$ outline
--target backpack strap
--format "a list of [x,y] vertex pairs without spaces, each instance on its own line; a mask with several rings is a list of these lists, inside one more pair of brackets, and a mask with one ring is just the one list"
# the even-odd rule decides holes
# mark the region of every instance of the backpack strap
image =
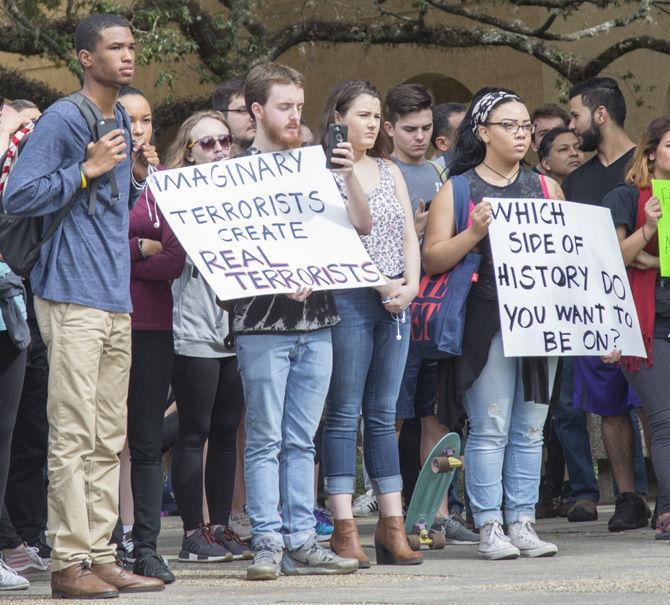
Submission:
[[455,225],[456,229],[456,233],[460,233],[466,229],[470,221],[470,211],[473,204],[470,198],[470,187],[468,179],[462,175],[458,175],[450,178],[452,185]]
[[539,178],[544,198],[547,199],[551,198],[549,191],[547,180],[545,175],[540,173]]
[[[99,138],[98,133],[98,126],[104,124],[105,120],[99,109],[93,102],[80,92],[76,92],[62,99],[71,102],[77,107],[87,123],[93,142],[97,142]],[[89,187],[89,192],[88,215],[94,216],[97,202],[97,190],[100,177],[91,180]],[[114,170],[112,169],[107,174],[109,180],[112,196],[113,203],[117,202],[120,196]],[[115,106],[121,112],[123,121],[123,127],[131,134],[131,125],[129,116],[123,107],[117,102]]]
[[441,182],[444,183],[447,179],[447,169],[443,170],[440,165],[436,162],[431,160],[427,160],[428,164],[432,165],[434,169],[435,169]]

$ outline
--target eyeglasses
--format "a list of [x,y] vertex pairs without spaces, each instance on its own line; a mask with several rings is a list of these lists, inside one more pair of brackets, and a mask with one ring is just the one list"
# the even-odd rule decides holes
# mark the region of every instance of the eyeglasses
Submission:
[[232,143],[232,137],[228,134],[220,135],[216,137],[210,136],[204,136],[188,145],[188,149],[192,148],[198,143],[203,151],[210,151],[214,149],[217,143],[223,148],[225,149],[230,147]]
[[248,111],[246,107],[241,107],[235,109],[229,108],[225,110],[227,114],[228,113],[232,112],[233,113],[244,114],[248,114]]
[[515,122],[487,122],[483,125],[497,125],[502,126],[507,134],[518,134],[519,130],[523,130],[525,134],[534,134],[536,128],[535,124],[519,124]]

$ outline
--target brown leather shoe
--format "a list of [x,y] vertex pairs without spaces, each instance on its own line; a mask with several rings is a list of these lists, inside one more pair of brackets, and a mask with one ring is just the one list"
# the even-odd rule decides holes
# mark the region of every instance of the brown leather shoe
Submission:
[[413,551],[409,546],[404,526],[404,521],[402,516],[397,516],[393,517],[380,517],[377,526],[374,538],[377,564],[402,565],[408,565],[421,564],[423,560],[421,555],[417,552]]
[[356,521],[353,519],[342,519],[334,521],[334,530],[330,538],[330,547],[333,552],[342,557],[347,558],[353,558],[359,560],[359,569],[366,569],[370,567],[370,561],[362,547]]
[[92,571],[101,579],[115,587],[119,593],[132,593],[158,591],[164,590],[165,585],[159,578],[140,576],[132,573],[127,570],[118,563],[115,562],[106,564],[92,564]]
[[115,587],[104,581],[97,576],[86,563],[82,562],[51,573],[51,578],[52,598],[79,599],[97,599],[118,597],[119,593]]

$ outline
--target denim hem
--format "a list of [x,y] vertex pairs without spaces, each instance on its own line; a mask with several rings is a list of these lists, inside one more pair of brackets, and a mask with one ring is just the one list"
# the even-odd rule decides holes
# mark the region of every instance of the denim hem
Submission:
[[283,543],[287,550],[292,551],[297,549],[309,542],[314,538],[315,533],[313,529],[309,529],[289,534],[283,534]]
[[473,513],[473,517],[476,527],[480,528],[491,522],[496,521],[502,525],[503,519],[501,511],[497,510],[498,511],[486,511],[479,513]]
[[377,478],[369,478],[375,495],[377,495],[398,492],[402,492],[402,479],[400,475],[394,475],[390,476]]
[[339,476],[337,477],[324,477],[324,490],[326,495],[353,494],[355,489],[355,476]]
[[251,546],[255,549],[257,545],[260,540],[267,540],[271,541],[275,544],[280,548],[284,549],[284,543],[283,536],[279,533],[272,532],[262,533],[254,533],[252,528],[252,535]]
[[534,525],[536,521],[535,513],[535,509],[521,510],[505,510],[505,518],[508,525],[514,523],[521,521],[528,521]]

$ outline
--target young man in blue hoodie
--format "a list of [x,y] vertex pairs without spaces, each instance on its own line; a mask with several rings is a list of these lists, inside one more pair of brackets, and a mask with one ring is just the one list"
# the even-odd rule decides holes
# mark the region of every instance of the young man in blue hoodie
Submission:
[[[94,143],[87,122],[75,104],[61,100],[47,109],[36,125],[9,178],[3,200],[8,213],[27,216],[43,216],[46,230],[56,215],[75,195],[76,201],[50,240],[44,244],[30,276],[39,328],[48,348],[50,369],[47,413],[49,424],[49,480],[48,513],[49,535],[53,541],[51,586],[53,596],[64,598],[114,597],[123,592],[162,590],[161,580],[132,575],[116,564],[114,547],[109,542],[118,515],[119,452],[124,445],[130,354],[130,322],[128,214],[140,191],[131,184],[131,171],[136,182],[145,180],[149,165],[158,163],[154,148],[146,145],[133,150],[130,135],[123,127],[123,114],[116,104],[119,88],[133,79],[136,47],[129,23],[119,16],[95,14],[82,21],[75,33],[76,52],[85,74],[81,93],[99,109],[106,121],[116,119],[116,126]],[[98,202],[89,210],[89,191],[94,178]],[[118,188],[118,196],[113,195],[110,176],[113,171]]]

